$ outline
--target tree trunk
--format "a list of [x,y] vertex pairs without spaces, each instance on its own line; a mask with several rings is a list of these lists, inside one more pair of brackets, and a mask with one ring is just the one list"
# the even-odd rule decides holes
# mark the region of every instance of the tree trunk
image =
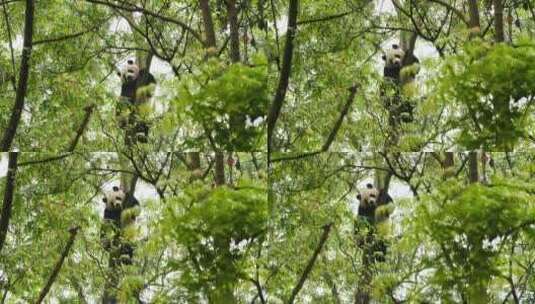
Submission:
[[27,84],[29,76],[30,65],[29,64],[32,48],[33,31],[34,21],[34,0],[27,0],[26,3],[25,18],[22,57],[21,60],[20,72],[16,94],[15,101],[8,124],[3,136],[2,141],[0,144],[1,151],[9,151],[16,134],[17,129],[19,124],[23,109],[27,92]]
[[469,10],[469,24],[471,28],[480,28],[480,22],[479,13],[478,0],[468,0]]
[[494,21],[495,29],[495,38],[496,42],[504,42],[505,40],[504,32],[503,13],[504,8],[503,7],[503,0],[493,0],[494,11],[494,15],[495,23]]
[[228,0],[227,2],[228,18],[230,34],[230,55],[231,61],[235,63],[240,61],[240,49],[239,32],[238,11],[236,5],[236,0]]
[[11,217],[12,211],[14,190],[16,185],[17,162],[18,156],[18,152],[9,152],[8,168],[6,182],[4,190],[4,195],[2,208],[0,220],[0,254],[5,242],[8,230],[9,222]]
[[454,152],[444,152],[445,156],[444,164],[444,168],[446,169],[450,168],[454,166]]
[[188,152],[189,163],[189,167],[191,171],[196,170],[201,168],[200,152]]
[[441,177],[445,180],[453,176],[455,172],[453,172],[454,162],[454,152],[444,152],[444,159],[442,162],[443,176]]
[[222,152],[216,152],[215,155],[215,182],[216,186],[220,186],[225,184],[225,176],[224,163],[225,165],[224,158],[224,153]]
[[478,155],[477,151],[472,151],[470,152],[469,153],[469,179],[470,183],[475,183],[479,182],[478,162]]
[[267,120],[268,129],[267,133],[268,166],[270,162],[273,145],[273,137],[275,126],[281,111],[284,101],[289,83],[291,72],[293,54],[294,44],[294,40],[297,30],[297,20],[299,1],[297,0],[289,0],[288,19],[286,41],[283,58],[283,61],[276,93],[269,112]]
[[205,35],[205,44],[207,48],[216,48],[216,39],[214,27],[211,13],[211,9],[210,5],[209,0],[199,0],[199,4],[202,14],[203,23]]

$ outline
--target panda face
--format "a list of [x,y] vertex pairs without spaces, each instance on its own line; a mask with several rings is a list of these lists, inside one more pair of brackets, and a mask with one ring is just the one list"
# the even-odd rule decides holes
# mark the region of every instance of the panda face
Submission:
[[401,68],[405,54],[405,53],[397,44],[393,44],[391,49],[387,50],[383,56],[382,57],[385,62],[385,67],[394,68],[394,67]]
[[112,191],[106,192],[103,201],[106,205],[107,210],[108,209],[119,209],[121,208],[125,198],[125,194],[123,190],[116,186],[113,186]]
[[357,198],[362,206],[364,207],[376,205],[379,197],[379,192],[372,184],[368,183],[366,186],[366,189],[359,191]]
[[118,73],[118,75],[123,83],[129,82],[133,81],[137,79],[139,75],[139,67],[133,60],[129,59],[126,64]]

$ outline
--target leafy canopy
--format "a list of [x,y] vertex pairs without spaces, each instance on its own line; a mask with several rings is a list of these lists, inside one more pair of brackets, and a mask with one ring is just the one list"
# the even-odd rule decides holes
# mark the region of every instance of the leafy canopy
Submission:
[[266,114],[269,105],[268,88],[268,71],[265,57],[257,56],[253,60],[253,64],[249,66],[239,63],[235,63],[229,66],[217,59],[211,58],[200,68],[200,72],[193,74],[185,79],[179,89],[178,113],[184,112],[196,122],[200,124],[213,139],[215,145],[219,148],[236,151],[263,150],[264,129],[260,123],[257,127],[258,119]]
[[[501,43],[493,45],[477,40],[468,43],[460,55],[452,57],[443,68],[437,93],[438,98],[445,104],[452,102],[460,106],[461,112],[459,144],[469,149],[484,147],[488,149],[493,149],[511,151],[521,138],[526,136],[529,125],[529,110],[532,106],[535,93],[535,87],[532,81],[535,77],[535,42],[527,39],[521,39],[517,45],[513,46]],[[455,117],[451,121],[458,121]]]
[[[436,245],[436,252],[428,257],[429,263],[435,265],[434,281],[446,289],[456,289],[462,293],[468,294],[475,303],[479,301],[486,301],[487,287],[491,278],[499,276],[501,271],[499,260],[505,245],[511,237],[515,237],[522,233],[534,236],[533,225],[535,221],[535,186],[518,180],[508,180],[496,178],[491,185],[474,184],[464,187],[456,181],[450,181],[441,186],[437,193],[424,199],[417,209],[416,217],[419,237]],[[432,262],[436,257],[440,263]]]
[[256,240],[261,238],[266,230],[268,216],[267,197],[265,188],[253,182],[246,180],[241,180],[236,188],[222,187],[211,189],[195,183],[186,189],[183,194],[172,201],[164,215],[163,223],[164,235],[168,235],[173,242],[187,249],[187,254],[178,258],[177,267],[183,271],[182,278],[189,289],[195,290],[204,289],[213,300],[232,301],[232,286],[236,284],[247,266],[243,264],[249,248]]

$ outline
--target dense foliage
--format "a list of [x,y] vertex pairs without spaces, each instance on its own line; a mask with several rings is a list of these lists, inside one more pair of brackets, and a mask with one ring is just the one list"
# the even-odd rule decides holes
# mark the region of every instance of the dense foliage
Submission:
[[[412,303],[535,303],[535,173],[534,156],[535,0],[326,0],[76,0],[0,0],[0,151],[0,256],[0,304],[7,303],[276,303],[390,304]],[[363,190],[373,194],[363,201]]]

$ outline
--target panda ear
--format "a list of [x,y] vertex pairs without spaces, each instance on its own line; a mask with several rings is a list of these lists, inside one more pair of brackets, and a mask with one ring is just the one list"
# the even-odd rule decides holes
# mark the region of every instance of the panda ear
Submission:
[[114,185],[112,189],[114,189],[112,190],[116,192],[119,191],[119,187],[115,186]]
[[369,189],[372,189],[373,187],[374,186],[370,183],[369,183],[365,186]]
[[107,198],[105,197],[101,200],[105,203],[107,203]]
[[361,200],[361,194],[358,194],[357,197],[358,200]]
[[399,47],[399,45],[397,44],[392,44],[392,48],[394,49],[398,49]]
[[122,77],[122,76],[121,72],[117,71],[117,75],[118,77]]
[[385,61],[386,61],[386,55],[383,54],[381,58]]

